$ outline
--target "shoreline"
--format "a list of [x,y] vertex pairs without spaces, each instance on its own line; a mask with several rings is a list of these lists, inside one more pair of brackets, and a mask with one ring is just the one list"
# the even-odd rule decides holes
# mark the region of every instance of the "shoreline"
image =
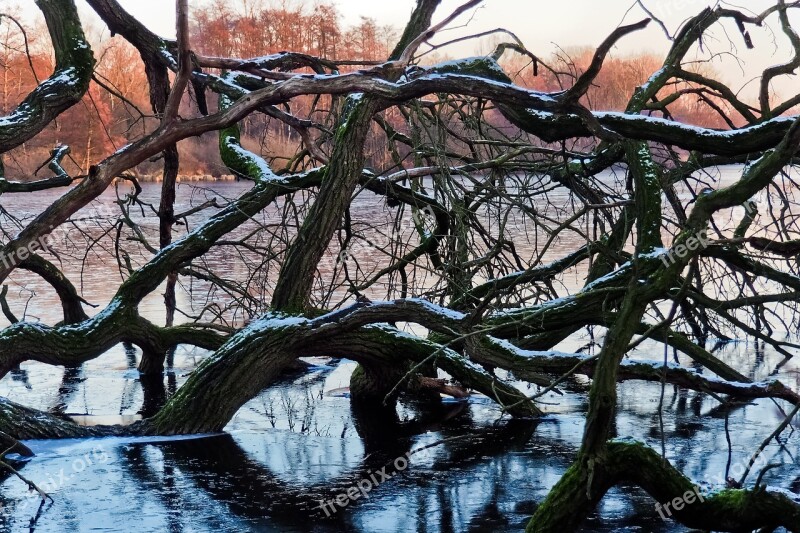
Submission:
[[[194,175],[178,175],[176,182],[210,182],[225,181],[223,182],[235,181],[235,176],[231,174],[216,176],[208,174],[198,174]],[[157,174],[159,175],[141,175],[136,177],[140,183],[159,183],[163,182],[163,175]],[[115,179],[125,181],[123,178],[117,178]]]

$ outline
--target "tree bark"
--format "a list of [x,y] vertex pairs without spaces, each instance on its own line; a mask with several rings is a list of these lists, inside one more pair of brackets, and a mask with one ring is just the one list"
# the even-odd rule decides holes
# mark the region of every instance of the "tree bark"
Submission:
[[92,51],[87,41],[73,0],[35,0],[44,17],[55,54],[56,63],[53,74],[29,94],[10,115],[0,118],[0,153],[5,152],[27,141],[43,130],[47,126],[61,113],[79,102],[88,89],[95,63]]

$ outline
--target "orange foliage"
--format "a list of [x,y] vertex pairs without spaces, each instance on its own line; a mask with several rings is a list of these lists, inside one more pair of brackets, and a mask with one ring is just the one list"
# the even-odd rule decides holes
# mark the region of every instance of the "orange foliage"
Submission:
[[[397,38],[397,30],[365,17],[353,27],[344,27],[335,4],[323,3],[307,7],[286,2],[268,4],[261,0],[214,0],[193,12],[192,48],[203,55],[252,58],[288,50],[307,53],[333,60],[386,60]],[[5,155],[6,174],[15,179],[33,179],[35,170],[46,160],[51,149],[58,144],[68,144],[72,151],[71,159],[64,165],[72,175],[86,174],[91,165],[155,126],[144,69],[137,51],[121,37],[114,37],[93,44],[97,60],[96,80],[81,103],[66,112],[40,135]],[[0,115],[8,113],[53,69],[53,59],[46,30],[41,23],[28,33],[33,74],[19,29],[4,19],[0,24]],[[660,68],[660,58],[645,54],[637,57],[610,57],[583,102],[593,109],[622,110],[632,90]],[[569,87],[591,61],[593,49],[579,48],[561,52],[547,61],[555,73],[541,66],[536,78],[527,59],[507,53],[504,66],[518,84],[541,90],[552,91]],[[294,130],[261,117],[248,117],[243,126],[245,143],[272,156],[291,156],[299,141]],[[182,173],[220,174],[226,172],[217,155],[215,135],[206,135],[180,143]],[[716,112],[694,94],[687,94],[669,107],[673,118],[703,126],[724,127],[724,123]],[[378,137],[367,142],[373,159],[386,160],[385,145]],[[293,112],[303,115],[310,111],[311,99],[297,99]],[[139,166],[137,172],[158,173],[160,162],[149,162]],[[181,113],[196,114],[196,109],[187,97]],[[671,87],[673,91],[689,87],[684,84]]]
[[[589,109],[619,111],[624,109],[634,90],[662,67],[663,58],[650,54],[621,57],[608,57],[594,83],[582,101]],[[595,51],[587,47],[562,51],[547,60],[547,64],[552,70],[540,65],[538,69],[538,76],[534,76],[533,70],[529,59],[514,56],[504,61],[504,67],[517,84],[539,90],[551,92],[566,89],[572,86],[574,80],[588,68]],[[676,120],[706,127],[723,128],[727,126],[721,116],[694,94],[685,94],[669,106],[671,117]],[[660,100],[676,91],[689,88],[689,84],[683,83],[671,86],[659,94]],[[710,98],[716,104],[727,110],[727,108],[721,101]],[[711,77],[711,71],[701,72]],[[655,112],[656,117],[661,112]]]

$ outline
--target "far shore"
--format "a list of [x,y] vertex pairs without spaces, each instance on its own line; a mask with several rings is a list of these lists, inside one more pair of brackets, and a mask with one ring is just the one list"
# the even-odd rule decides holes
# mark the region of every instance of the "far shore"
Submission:
[[[221,175],[217,176],[209,174],[192,174],[190,175],[180,175],[176,178],[178,182],[194,182],[217,181],[235,181],[235,175]],[[147,174],[137,176],[137,180],[141,183],[159,182],[163,181],[163,174],[155,174],[151,175]]]

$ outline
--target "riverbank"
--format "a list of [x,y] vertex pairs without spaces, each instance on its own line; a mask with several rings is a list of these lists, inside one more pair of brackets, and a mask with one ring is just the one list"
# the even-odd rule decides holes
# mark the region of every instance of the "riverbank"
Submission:
[[[235,176],[230,174],[216,176],[209,174],[196,174],[192,175],[180,175],[176,178],[178,182],[210,182],[235,181]],[[163,181],[163,174],[143,174],[136,177],[140,183],[159,183]]]

